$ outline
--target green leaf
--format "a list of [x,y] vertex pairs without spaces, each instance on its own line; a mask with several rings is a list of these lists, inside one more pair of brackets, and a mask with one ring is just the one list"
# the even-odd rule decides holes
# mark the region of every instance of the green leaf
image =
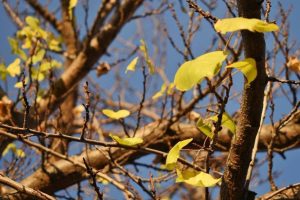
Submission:
[[25,19],[26,22],[29,26],[31,28],[34,30],[36,30],[40,28],[39,25],[39,20],[36,18],[31,16],[27,16]]
[[242,72],[246,78],[247,80],[247,82],[246,86],[249,86],[252,81],[255,80],[255,79],[257,75],[256,61],[252,58],[246,58],[245,60],[236,62],[229,65],[225,68],[235,68]]
[[16,58],[7,68],[7,72],[8,72],[10,76],[15,77],[16,75],[20,75],[21,71],[20,62],[21,62],[19,58]]
[[197,84],[205,77],[211,78],[213,76],[218,73],[221,67],[222,63],[226,58],[228,54],[227,52],[219,51],[215,51],[200,56],[193,60],[183,63],[178,70],[175,75],[174,84],[175,84],[177,89],[182,91],[186,91],[191,89],[191,88]]
[[2,156],[4,156],[10,151],[12,151],[17,157],[21,157],[21,158],[25,157],[26,154],[25,153],[23,150],[17,148],[15,144],[11,143],[7,145],[2,154]]
[[179,156],[180,150],[187,145],[194,139],[190,138],[179,142],[172,148],[171,149],[168,154],[166,159],[166,163],[164,167],[169,170],[173,170],[175,168],[177,160],[178,160]]
[[138,57],[135,57],[129,64],[126,69],[125,73],[127,73],[129,71],[135,71],[138,60]]
[[279,28],[276,24],[272,23],[268,23],[264,21],[255,18],[251,19],[240,17],[236,17],[238,18],[231,18],[221,19],[216,22],[214,26],[217,32],[221,32],[223,34],[230,32],[241,30],[248,30],[254,32],[266,32],[275,31],[279,30]]
[[8,72],[7,71],[6,67],[5,67],[4,63],[0,63],[0,77],[2,80],[6,80],[6,76]]
[[181,171],[178,169],[176,169],[178,178],[177,176],[176,182],[184,182],[191,185],[201,187],[214,187],[217,183],[221,181],[221,178],[217,179],[216,179],[209,174],[208,173],[200,172],[190,168],[186,169],[188,170]]
[[116,112],[112,110],[108,109],[103,109],[102,111],[104,115],[105,115],[110,118],[118,120],[122,118],[124,118],[130,115],[130,112],[127,110],[120,110]]
[[144,40],[140,40],[140,44],[141,43],[139,48],[140,50],[143,54],[145,60],[150,72],[150,74],[154,74],[155,72],[155,68],[153,63],[149,56],[148,51],[146,44]]
[[[227,128],[231,131],[231,133],[235,134],[236,132],[236,126],[230,115],[228,113],[224,112],[222,116],[222,120],[221,125]],[[211,120],[217,122],[218,118],[218,115],[217,115],[210,117]]]
[[210,138],[213,138],[213,134],[211,126],[211,124],[204,122],[205,121],[201,118],[199,118],[197,122],[197,126],[200,131]]
[[46,52],[44,49],[40,49],[34,56],[33,54],[32,60],[32,64],[35,64],[43,60],[44,57]]
[[135,146],[139,144],[142,144],[143,143],[143,139],[141,138],[136,137],[130,138],[123,138],[121,139],[120,137],[112,135],[113,134],[108,135],[116,142],[119,144],[127,146]]

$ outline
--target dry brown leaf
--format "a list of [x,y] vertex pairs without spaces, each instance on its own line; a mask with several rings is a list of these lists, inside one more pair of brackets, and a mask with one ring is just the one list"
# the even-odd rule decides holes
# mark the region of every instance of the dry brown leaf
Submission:
[[287,67],[291,70],[297,73],[299,73],[300,71],[300,63],[299,59],[295,56],[291,56],[290,55],[289,60],[287,64]]

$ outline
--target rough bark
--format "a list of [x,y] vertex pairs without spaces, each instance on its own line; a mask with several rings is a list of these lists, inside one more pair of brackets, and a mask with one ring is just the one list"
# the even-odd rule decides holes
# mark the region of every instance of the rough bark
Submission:
[[[243,93],[242,102],[240,110],[240,118],[236,135],[231,146],[227,163],[222,182],[220,195],[222,200],[241,200],[245,198],[245,194],[247,194],[247,190],[244,188],[246,176],[249,164],[251,160],[251,153],[253,148],[256,135],[259,127],[263,103],[264,91],[267,82],[265,70],[265,46],[264,35],[261,33],[256,33],[248,31],[242,31],[242,42],[244,47],[245,57],[250,58],[248,57],[256,59],[257,71],[257,76],[254,82],[252,82],[250,86],[245,89]],[[238,8],[239,16],[247,18],[260,18],[261,4],[255,0],[238,0]]]

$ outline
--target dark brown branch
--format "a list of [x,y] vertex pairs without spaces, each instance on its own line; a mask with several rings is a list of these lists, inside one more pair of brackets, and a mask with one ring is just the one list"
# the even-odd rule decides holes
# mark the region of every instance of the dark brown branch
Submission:
[[[237,128],[237,132],[230,149],[225,171],[223,176],[220,194],[222,200],[237,200],[246,198],[248,192],[245,188],[246,177],[251,158],[251,154],[258,129],[260,125],[260,121],[263,104],[264,90],[267,82],[267,78],[265,70],[265,44],[264,35],[260,33],[256,33],[248,31],[242,31],[242,40],[245,52],[245,57],[255,59],[257,68],[257,76],[254,82],[244,90],[242,99],[241,110],[239,118],[239,123]],[[260,15],[261,5],[255,0],[237,0],[238,6],[239,16],[247,18],[256,18],[260,19]]]

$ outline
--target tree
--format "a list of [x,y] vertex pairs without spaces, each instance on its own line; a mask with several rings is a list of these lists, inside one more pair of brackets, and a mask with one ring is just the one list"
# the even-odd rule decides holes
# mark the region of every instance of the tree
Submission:
[[[179,197],[190,199],[210,199],[218,196],[222,199],[254,199],[256,192],[249,189],[255,164],[257,151],[265,152],[267,156],[270,191],[259,198],[264,199],[299,199],[300,184],[296,183],[279,189],[273,171],[273,157],[275,152],[283,156],[285,151],[299,147],[299,135],[300,131],[298,89],[299,83],[299,47],[290,43],[288,12],[278,3],[279,14],[274,22],[271,13],[271,1],[242,0],[217,2],[212,0],[197,2],[190,0],[182,1],[104,0],[100,2],[69,0],[44,2],[35,0],[17,1],[17,7],[10,1],[2,0],[2,6],[18,30],[7,39],[14,57],[10,63],[4,57],[1,64],[0,113],[1,196],[5,199],[80,199],[85,198],[106,199],[110,196],[129,199],[157,199]],[[265,34],[272,38],[272,44],[265,45]],[[218,5],[225,9],[227,14],[217,12]],[[240,108],[235,107],[232,102],[240,102]],[[201,31],[210,29],[212,36]],[[278,110],[283,110],[285,116],[279,116]],[[220,191],[220,195],[212,195],[215,190]],[[111,193],[116,189],[123,195]],[[280,104],[286,105],[283,109]]]

